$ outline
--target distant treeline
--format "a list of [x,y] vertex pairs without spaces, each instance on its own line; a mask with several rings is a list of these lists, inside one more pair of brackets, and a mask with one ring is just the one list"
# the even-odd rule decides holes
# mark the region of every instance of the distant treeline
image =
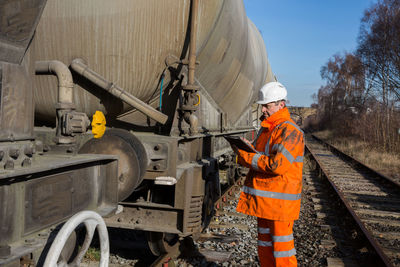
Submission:
[[317,104],[313,104],[318,110],[319,125],[334,130],[338,135],[353,136],[361,139],[388,152],[400,152],[400,0],[382,0],[375,4],[365,11],[361,23],[357,49],[353,53],[335,54],[321,69],[321,77],[326,81],[326,85],[320,88],[317,95],[312,96]]

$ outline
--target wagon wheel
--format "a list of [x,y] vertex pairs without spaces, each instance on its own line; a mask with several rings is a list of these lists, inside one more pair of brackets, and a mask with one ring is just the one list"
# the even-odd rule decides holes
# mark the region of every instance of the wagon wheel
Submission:
[[179,237],[177,234],[158,232],[147,232],[146,234],[149,247],[154,256],[158,256],[169,253],[170,252],[178,246],[179,246]]
[[[146,237],[149,248],[153,255],[158,256],[169,253],[170,252],[176,248],[180,244],[179,239],[179,235],[171,233],[159,232],[150,231],[146,232]],[[162,203],[163,201],[163,196],[160,194],[152,194],[151,199],[152,202],[158,203]]]
[[[51,246],[48,252],[43,267],[50,267],[79,266],[92,241],[96,228],[99,236],[101,257],[100,260],[100,267],[104,267],[108,266],[109,254],[109,242],[107,228],[101,216],[95,212],[91,211],[81,211],[73,216],[66,222],[58,233]],[[62,251],[71,235],[80,224],[84,224],[86,228],[86,234],[85,239],[75,258],[70,263],[61,255]]]
[[143,145],[138,138],[126,130],[115,128],[107,130],[102,138],[97,139],[93,138],[88,141],[80,148],[79,153],[99,154],[110,154],[119,156],[118,163],[118,200],[122,201],[129,197],[138,186],[143,181],[143,177],[147,167],[148,161],[146,151]]

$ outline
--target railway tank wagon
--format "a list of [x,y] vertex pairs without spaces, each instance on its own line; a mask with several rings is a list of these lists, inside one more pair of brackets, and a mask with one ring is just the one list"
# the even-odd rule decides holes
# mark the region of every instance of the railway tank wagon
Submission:
[[[55,266],[57,262],[67,262],[63,259],[81,260],[72,256],[77,240],[77,230],[70,218],[86,225],[85,239],[89,245],[93,234],[97,228],[101,241],[103,262],[107,257],[107,232],[102,216],[113,214],[117,207],[118,187],[118,158],[112,155],[84,154],[77,155],[74,151],[78,135],[86,132],[89,121],[86,114],[73,110],[73,102],[68,102],[72,86],[72,76],[58,77],[59,85],[52,89],[61,94],[53,104],[57,106],[58,120],[63,116],[75,117],[78,123],[71,122],[67,125],[74,127],[73,133],[64,132],[67,128],[58,124],[57,135],[52,133],[51,138],[56,138],[58,144],[45,142],[36,137],[34,126],[34,105],[33,97],[35,89],[33,85],[34,73],[32,63],[27,55],[39,19],[45,5],[45,1],[0,1],[0,8],[0,266],[40,265]],[[68,69],[58,62],[56,70],[68,74]],[[71,228],[71,233],[63,234],[66,228],[60,228],[65,221],[64,226]],[[83,246],[78,252],[78,256],[86,251],[87,247]],[[57,241],[62,237],[69,240],[57,245]],[[53,259],[47,256],[52,255]]]
[[[17,105],[31,104],[22,110],[15,107],[11,110],[22,118],[21,129],[15,129],[3,118],[1,146],[8,149],[8,143],[21,140],[20,151],[26,142],[41,144],[45,153],[57,153],[68,156],[74,161],[86,156],[97,162],[103,159],[112,167],[94,173],[95,179],[108,175],[103,188],[89,184],[80,186],[88,190],[87,194],[99,195],[94,191],[99,190],[109,198],[109,209],[100,215],[108,215],[107,226],[147,231],[150,248],[154,254],[163,253],[181,237],[199,232],[212,214],[213,201],[220,195],[221,185],[219,169],[228,169],[228,183],[235,182],[237,170],[229,146],[223,138],[225,134],[248,136],[254,133],[252,104],[262,83],[274,80],[260,32],[246,16],[242,0],[203,1],[197,0],[138,0],[134,1],[124,0],[111,1],[103,0],[38,0],[31,3],[16,0],[5,2],[3,7],[13,11],[14,17],[5,11],[1,14],[3,25],[12,24],[14,18],[15,35],[13,40],[6,40],[10,32],[0,31],[6,47],[15,46],[6,53],[0,52],[4,67],[11,62],[15,68],[8,73],[3,70],[3,83],[17,71],[23,78],[25,90]],[[102,138],[92,138],[88,118],[93,119],[92,128],[94,132],[97,111],[104,112],[107,129]],[[23,232],[17,237],[1,238],[0,247],[8,248],[25,239]],[[29,34],[18,40],[18,28],[30,24]],[[2,119],[7,112],[7,98],[2,90]],[[2,183],[0,198],[9,199],[8,189]],[[58,218],[49,218],[49,223],[39,226],[43,229],[62,220]],[[27,198],[25,202],[33,212],[40,207],[31,204],[35,200]],[[1,224],[10,227],[17,224],[16,219]],[[25,168],[25,173],[32,175],[34,165]],[[7,133],[21,131],[20,139]],[[3,213],[11,208],[0,205]],[[24,180],[20,184],[26,187],[29,183]],[[93,205],[92,209],[99,210],[100,205]],[[73,215],[71,211],[63,220]],[[6,167],[4,158],[1,166]],[[62,176],[59,181],[67,181]],[[119,204],[115,212],[117,199]],[[98,123],[100,128],[105,124]]]

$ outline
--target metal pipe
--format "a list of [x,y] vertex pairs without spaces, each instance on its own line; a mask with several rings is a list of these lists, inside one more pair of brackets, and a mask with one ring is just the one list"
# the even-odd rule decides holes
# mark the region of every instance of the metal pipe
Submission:
[[190,135],[192,135],[198,133],[198,128],[197,130],[198,124],[198,117],[193,114],[189,112],[185,112],[183,116],[185,121],[190,125]]
[[123,89],[113,83],[108,81],[103,77],[99,74],[92,70],[84,63],[83,59],[76,58],[72,61],[71,66],[72,69],[79,74],[92,82],[101,88],[107,91],[113,95],[120,99],[129,105],[137,109],[149,117],[162,124],[165,124],[168,118],[168,116],[158,111],[149,105],[140,100],[129,93]]
[[51,61],[39,61],[35,62],[35,70],[37,74],[46,74],[51,73],[56,75],[58,79],[58,102],[65,104],[73,104],[73,89],[74,85],[71,73],[69,69],[65,64],[60,61],[53,60]]
[[193,135],[197,134],[198,130],[198,119],[195,114],[193,114],[196,109],[193,101],[198,87],[195,84],[195,78],[196,52],[196,46],[198,19],[198,0],[192,0],[191,13],[190,38],[189,50],[188,61],[188,84],[183,88],[185,97],[184,95],[185,100],[183,110],[183,117],[186,122],[190,125],[189,131],[189,135]]
[[191,21],[190,36],[189,57],[189,62],[188,67],[189,71],[188,76],[188,84],[190,85],[194,85],[195,81],[195,77],[194,75],[195,71],[196,57],[196,41],[197,37],[198,19],[198,0],[192,0]]

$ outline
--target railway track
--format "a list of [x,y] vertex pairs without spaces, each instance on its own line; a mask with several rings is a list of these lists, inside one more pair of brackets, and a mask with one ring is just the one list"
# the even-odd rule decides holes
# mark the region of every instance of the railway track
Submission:
[[382,175],[358,162],[347,155],[330,146],[313,136],[307,134],[306,143],[307,148],[334,189],[355,220],[366,237],[382,261],[387,266],[400,266],[400,185],[396,182]]

